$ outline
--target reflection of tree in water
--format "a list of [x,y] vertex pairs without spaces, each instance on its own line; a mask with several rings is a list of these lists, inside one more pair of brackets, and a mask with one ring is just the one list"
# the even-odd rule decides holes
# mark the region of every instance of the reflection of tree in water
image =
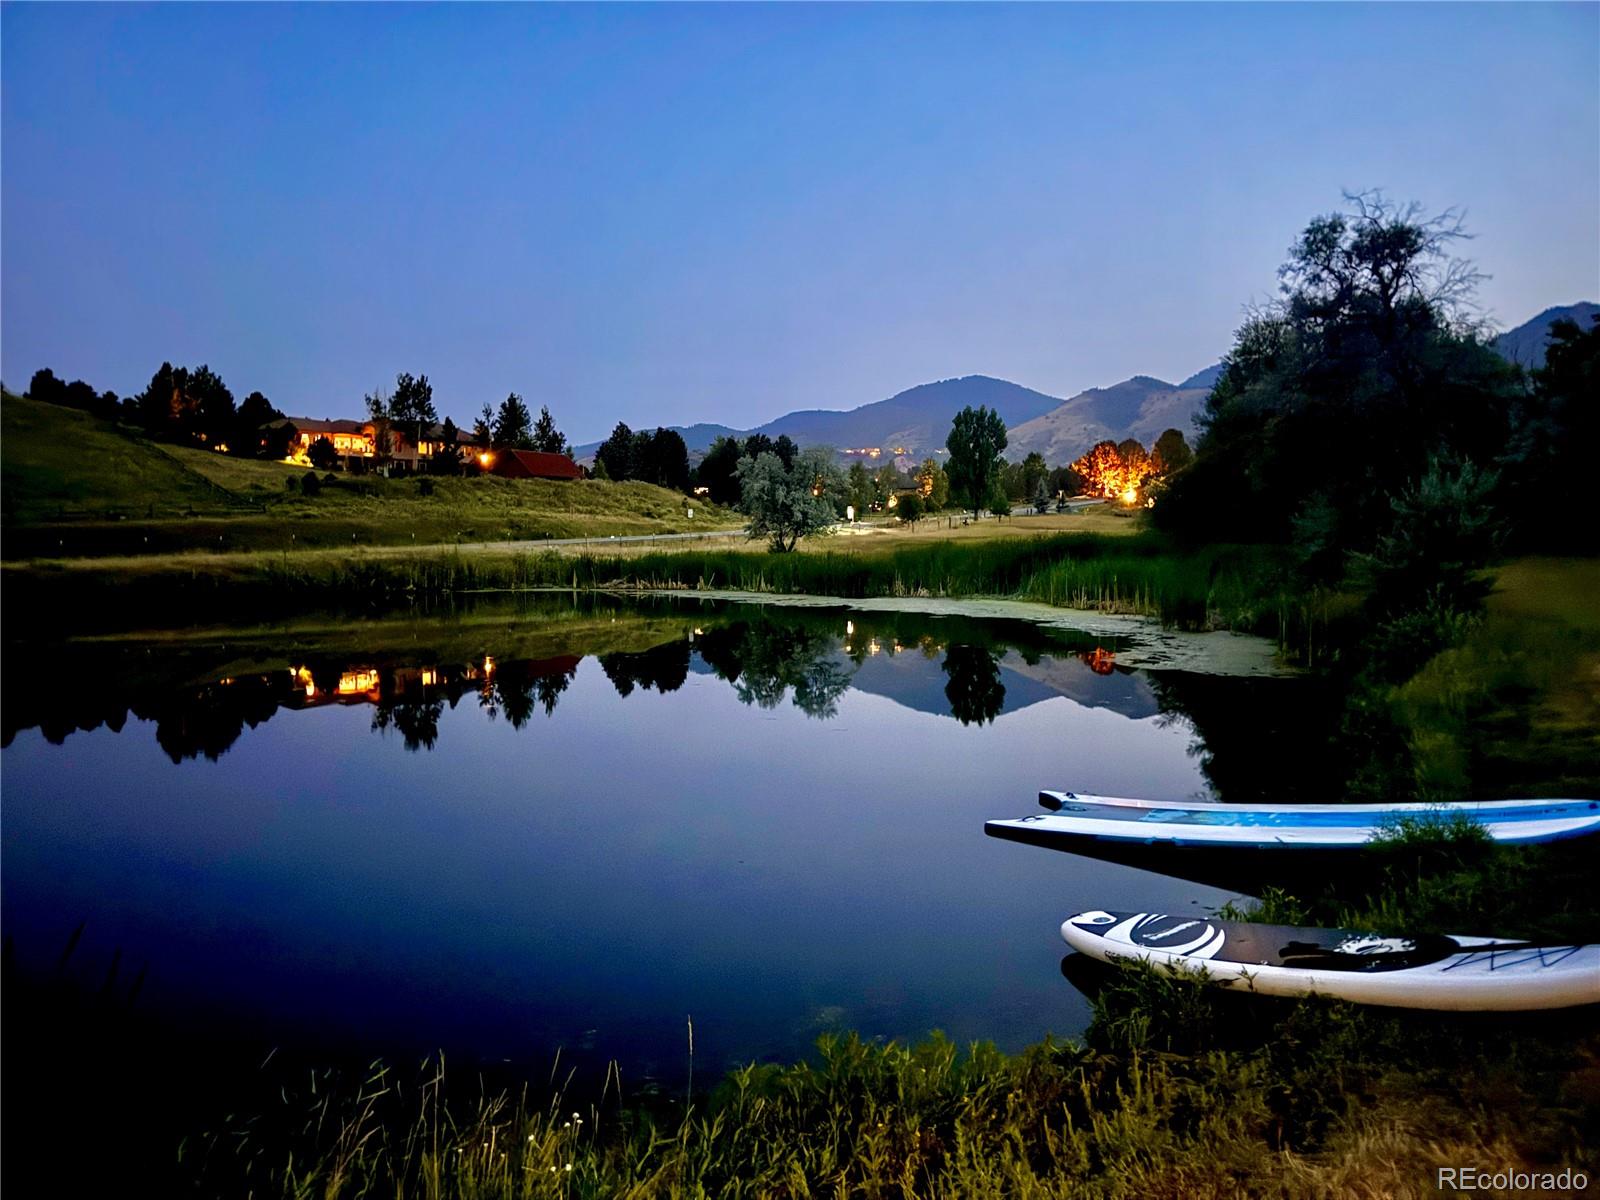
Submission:
[[621,697],[629,696],[636,686],[649,690],[653,688],[663,694],[678,690],[686,682],[690,660],[690,645],[688,641],[677,639],[641,652],[600,655],[599,660],[602,669]]
[[1317,679],[1260,679],[1217,677],[1197,673],[1157,672],[1148,675],[1165,723],[1187,720],[1196,734],[1189,748],[1218,799],[1230,803],[1336,802],[1347,798],[1344,785],[1353,764],[1375,761],[1382,748],[1367,737],[1356,745],[1339,738],[1342,701],[1337,689]]
[[515,729],[523,729],[532,717],[536,706],[542,707],[547,717],[552,715],[560,694],[565,691],[575,674],[579,660],[575,655],[555,659],[498,662],[485,679],[479,693],[480,705],[488,710],[491,718],[499,711]]
[[695,645],[703,660],[721,678],[732,683],[741,702],[767,709],[777,708],[791,687],[795,706],[808,716],[825,719],[837,714],[838,700],[848,688],[854,673],[838,656],[838,642],[831,634],[808,628],[763,622],[741,622],[704,632]]
[[985,648],[967,645],[952,645],[947,650],[943,664],[948,680],[944,690],[954,716],[963,724],[983,724],[994,720],[1002,709],[1005,697],[1005,688],[1000,679],[997,657]]
[[444,700],[441,698],[421,701],[380,701],[373,715],[372,730],[383,733],[392,728],[401,735],[406,751],[433,750],[438,738],[438,723],[444,709]]

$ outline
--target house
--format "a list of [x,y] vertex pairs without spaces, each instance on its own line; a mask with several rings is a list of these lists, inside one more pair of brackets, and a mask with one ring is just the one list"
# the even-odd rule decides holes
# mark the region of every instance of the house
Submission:
[[499,449],[482,452],[477,457],[481,466],[492,474],[507,478],[532,478],[558,480],[574,480],[583,478],[583,469],[567,455],[544,452],[513,449]]
[[[304,464],[309,461],[310,447],[323,437],[330,441],[346,469],[376,465],[379,431],[375,422],[344,419],[317,419],[306,417],[286,417],[266,423],[263,430],[288,426],[294,430],[288,449],[288,460]],[[390,423],[386,431],[386,452],[383,456],[383,470],[397,472],[416,472],[422,469],[426,461],[445,449],[445,432],[442,425],[434,424],[424,430],[419,443],[414,443],[409,431],[400,425]],[[469,434],[460,433],[456,445],[470,452],[475,448]]]

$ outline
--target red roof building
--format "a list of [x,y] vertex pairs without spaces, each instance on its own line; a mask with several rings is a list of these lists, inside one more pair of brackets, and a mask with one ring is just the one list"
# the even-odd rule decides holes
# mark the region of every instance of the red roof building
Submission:
[[512,449],[500,449],[487,452],[489,460],[487,468],[492,474],[508,478],[532,478],[562,480],[582,479],[584,470],[569,456],[553,453]]

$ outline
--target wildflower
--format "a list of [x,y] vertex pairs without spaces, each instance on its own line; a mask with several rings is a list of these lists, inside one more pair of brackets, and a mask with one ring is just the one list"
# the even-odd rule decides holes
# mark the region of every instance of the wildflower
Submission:
[[569,1162],[564,1168],[565,1172],[570,1173],[573,1169],[573,1164]]

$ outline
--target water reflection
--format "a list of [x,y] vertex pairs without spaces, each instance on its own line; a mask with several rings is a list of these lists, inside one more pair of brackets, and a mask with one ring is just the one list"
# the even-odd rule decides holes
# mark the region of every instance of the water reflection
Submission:
[[[908,624],[905,614],[834,615],[723,605],[640,626],[637,613],[612,617],[599,633],[588,624],[571,634],[566,652],[526,658],[512,651],[503,632],[460,631],[452,640],[467,643],[452,658],[445,649],[400,648],[377,641],[368,650],[341,652],[334,643],[278,657],[269,634],[251,636],[243,663],[239,635],[203,636],[165,647],[111,640],[38,648],[15,644],[7,654],[30,661],[26,669],[8,672],[0,745],[9,745],[20,730],[37,727],[53,745],[78,730],[123,729],[129,716],[155,723],[157,741],[172,761],[221,758],[243,735],[281,711],[370,705],[374,733],[398,735],[407,751],[431,751],[439,745],[441,716],[471,697],[487,717],[522,731],[540,714],[550,716],[590,653],[620,698],[642,691],[666,695],[682,688],[692,672],[725,680],[742,703],[770,711],[789,701],[808,718],[831,719],[850,688],[889,696],[908,707],[953,717],[963,725],[983,726],[1007,710],[1061,694],[1138,718],[1155,713],[1158,703],[1144,678],[1115,668],[1112,650],[1033,630],[956,620],[937,622],[939,634]],[[925,667],[937,661],[944,676],[941,699],[935,701]],[[1107,689],[1103,678],[1119,674],[1125,686]],[[630,648],[606,649],[616,639]]]
[[671,1077],[687,1012],[706,1063],[803,1054],[821,1023],[903,1038],[937,1027],[1014,1046],[1080,1027],[1087,1011],[1057,974],[1059,918],[1072,908],[1144,905],[1175,911],[1218,899],[1191,885],[983,837],[983,820],[1027,812],[1041,786],[1178,798],[1206,789],[1206,773],[1243,791],[1280,772],[1294,739],[1251,740],[1246,727],[1281,709],[1274,680],[1219,687],[1119,668],[1115,646],[1022,625],[913,614],[766,608],[685,600],[650,603],[525,601],[473,605],[442,618],[306,619],[293,627],[9,647],[4,684],[6,933],[49,952],[83,919],[105,955],[120,947],[152,964],[146,1002],[186,1022],[194,1013],[241,1014],[277,1039],[303,1034],[407,1053],[459,1047],[492,1060],[589,1046],[657,1079]]

